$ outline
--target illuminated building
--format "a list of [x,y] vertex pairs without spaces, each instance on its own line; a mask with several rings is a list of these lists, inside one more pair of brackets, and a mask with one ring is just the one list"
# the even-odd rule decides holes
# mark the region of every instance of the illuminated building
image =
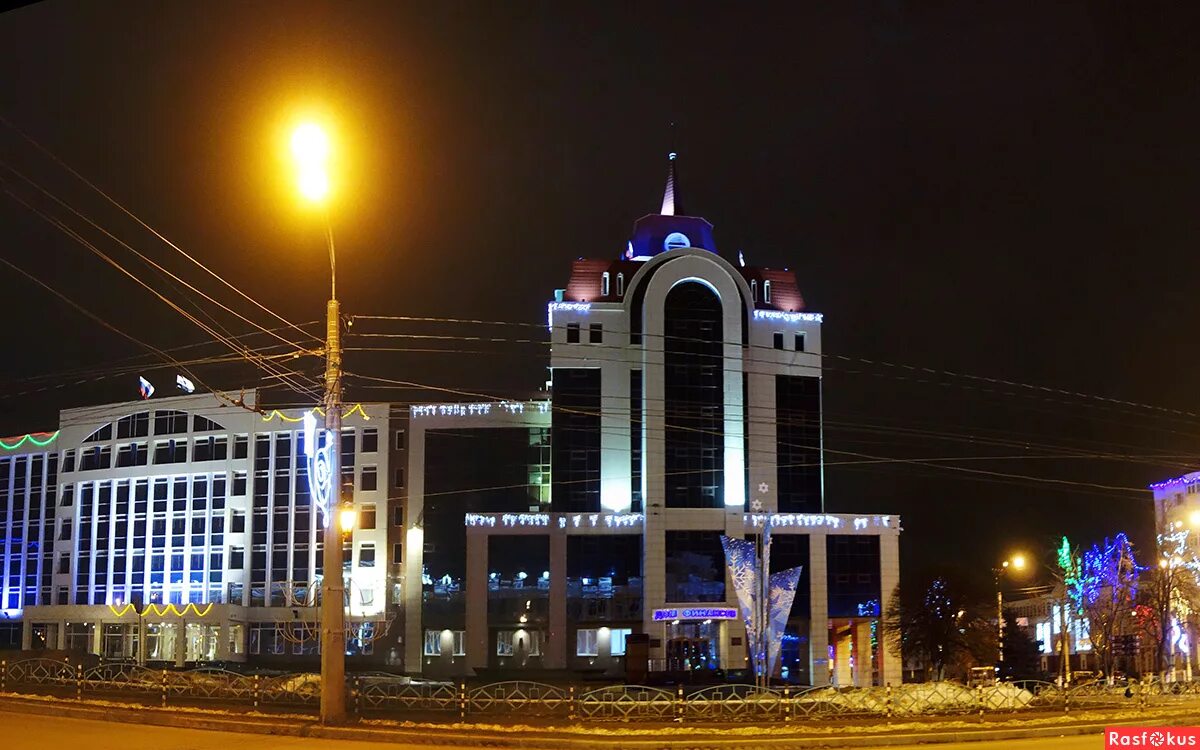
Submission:
[[[63,410],[58,432],[0,441],[0,527],[3,531],[5,564],[0,579],[7,645],[48,652],[67,651],[149,663],[257,662],[265,664],[315,660],[317,646],[314,595],[321,568],[321,536],[309,496],[301,410],[257,412],[235,406],[209,393]],[[360,521],[347,546],[349,652],[366,661],[386,661],[390,653],[381,647],[398,607],[388,610],[389,574],[389,459],[394,449],[388,404],[349,407],[342,436],[343,479],[351,483]]]
[[822,472],[821,315],[806,310],[793,271],[757,267],[718,252],[711,223],[682,210],[673,154],[661,212],[638,219],[628,242],[610,259],[574,260],[568,283],[547,306],[552,350],[549,400],[501,404],[427,404],[410,408],[405,599],[405,670],[432,676],[491,674],[507,676],[534,669],[621,676],[628,637],[647,634],[650,668],[684,671],[746,668],[745,628],[739,618],[725,616],[737,603],[725,569],[720,536],[752,536],[773,515],[773,570],[804,566],[783,644],[783,677],[800,683],[879,684],[900,682],[900,662],[882,648],[880,609],[898,582],[899,517],[826,513]]

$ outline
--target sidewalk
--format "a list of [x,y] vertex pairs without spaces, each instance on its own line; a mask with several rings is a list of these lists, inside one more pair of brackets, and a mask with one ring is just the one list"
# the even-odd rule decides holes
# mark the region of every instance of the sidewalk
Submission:
[[1125,724],[1200,724],[1200,704],[1194,703],[1145,710],[1091,711],[1062,716],[1011,720],[983,725],[967,717],[932,722],[906,721],[892,724],[820,726],[790,724],[709,726],[704,727],[615,724],[559,727],[540,727],[487,724],[434,724],[377,720],[368,720],[342,727],[323,727],[312,716],[223,712],[200,709],[146,707],[100,701],[73,701],[8,694],[0,695],[0,711],[170,727],[229,731],[258,734],[417,744],[450,747],[546,748],[677,748],[773,748],[859,747],[994,740],[1002,741],[1100,733],[1104,727]]

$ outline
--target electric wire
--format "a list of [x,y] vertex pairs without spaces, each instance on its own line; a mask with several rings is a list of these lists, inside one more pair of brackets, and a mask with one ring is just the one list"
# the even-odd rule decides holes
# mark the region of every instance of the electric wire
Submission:
[[[92,252],[116,269],[149,291],[158,299],[214,338],[220,340],[236,353],[245,355],[248,350],[240,348],[212,328],[189,313],[110,257],[92,243],[55,217],[47,214],[36,208],[14,193],[6,188],[5,192],[27,208]],[[246,359],[271,375],[279,378],[292,389],[307,395],[313,395],[312,387],[307,388],[290,377],[295,374],[285,370],[281,372],[247,355]]]
[[10,129],[111,204],[163,242],[227,287],[279,321],[289,327],[321,344],[325,343],[320,338],[303,330],[295,324],[275,312],[216,273],[185,251],[96,185],[42,144],[2,115],[0,115],[0,122]]

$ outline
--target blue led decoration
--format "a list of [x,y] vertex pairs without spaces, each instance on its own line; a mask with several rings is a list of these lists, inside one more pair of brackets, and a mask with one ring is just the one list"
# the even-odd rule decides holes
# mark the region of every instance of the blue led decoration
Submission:
[[333,494],[334,480],[332,468],[332,449],[335,443],[331,431],[324,429],[317,431],[316,420],[311,411],[304,414],[304,448],[308,464],[308,478],[311,497],[321,513],[323,527],[328,528],[331,520],[330,503]]
[[773,674],[780,655],[782,641],[781,637],[784,631],[790,614],[802,568],[799,566],[769,575],[768,612],[767,671],[768,676]]

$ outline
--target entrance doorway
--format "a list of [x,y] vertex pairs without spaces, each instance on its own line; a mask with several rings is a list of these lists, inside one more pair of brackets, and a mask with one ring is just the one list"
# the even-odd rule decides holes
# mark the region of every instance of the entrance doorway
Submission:
[[667,671],[707,671],[716,670],[719,666],[719,625],[706,620],[705,622],[675,622],[667,625],[666,643]]

